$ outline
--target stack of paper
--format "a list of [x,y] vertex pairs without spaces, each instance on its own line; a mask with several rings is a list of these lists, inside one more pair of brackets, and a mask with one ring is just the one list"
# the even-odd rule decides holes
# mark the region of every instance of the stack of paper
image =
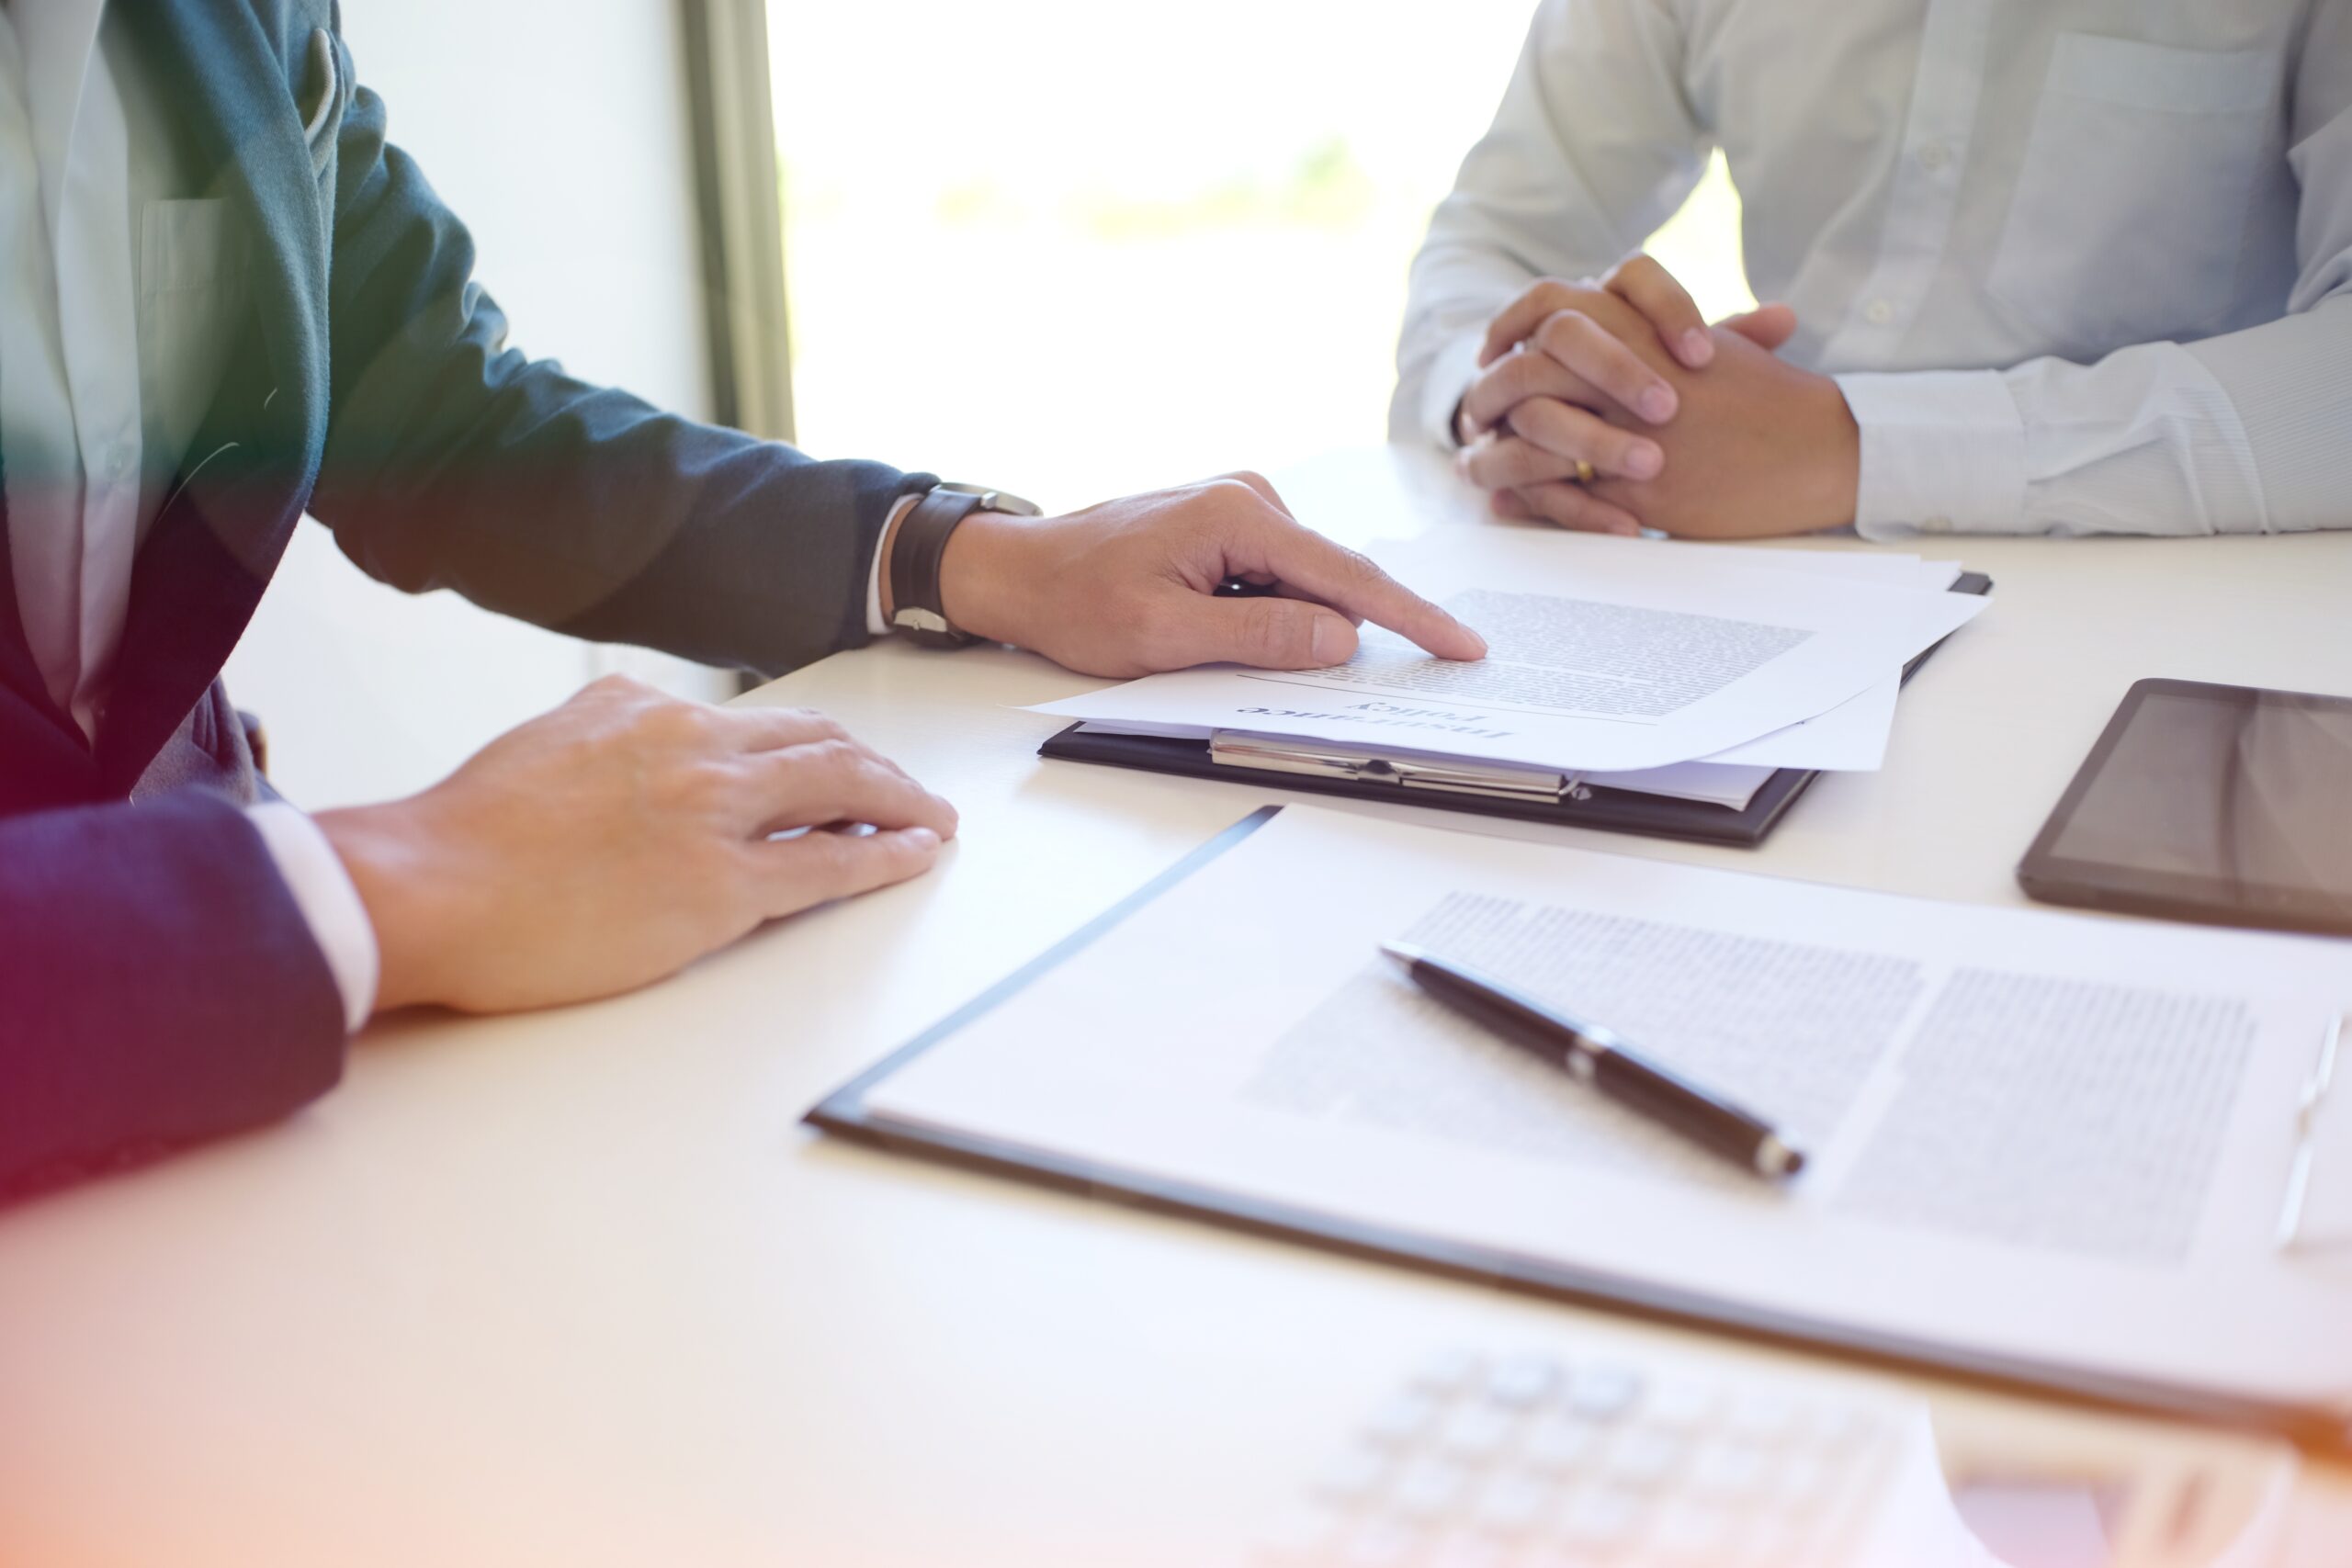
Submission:
[[1366,626],[1354,659],[1329,670],[1282,673],[1223,665],[1146,678],[1037,708],[1102,728],[1204,739],[1219,731],[1279,736],[1410,756],[1442,756],[1555,769],[1588,782],[1741,807],[1777,768],[1872,771],[1882,763],[1904,665],[1984,610],[1984,597],[1946,592],[1959,568],[1910,556],[1770,551],[1495,528],[1451,530],[1412,545],[1373,552],[1395,573],[1482,633],[1491,650],[1483,662],[1439,660],[1392,634]]

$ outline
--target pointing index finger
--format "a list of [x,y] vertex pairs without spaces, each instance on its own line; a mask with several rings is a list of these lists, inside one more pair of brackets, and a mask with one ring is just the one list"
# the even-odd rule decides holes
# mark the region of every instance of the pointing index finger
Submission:
[[1488,651],[1484,638],[1443,609],[1401,585],[1363,555],[1344,548],[1302,525],[1272,521],[1250,533],[1228,564],[1236,571],[1262,571],[1344,614],[1367,620],[1398,633],[1437,657],[1465,660],[1482,659]]

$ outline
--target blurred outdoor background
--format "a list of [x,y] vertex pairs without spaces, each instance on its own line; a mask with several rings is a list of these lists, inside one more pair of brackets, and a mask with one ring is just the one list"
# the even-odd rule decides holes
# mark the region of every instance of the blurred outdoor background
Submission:
[[[1382,440],[1408,262],[1463,154],[1487,127],[1520,51],[1533,0],[1453,0],[1443,6],[1334,0],[1198,0],[1181,7],[1139,7],[1076,0],[1001,0],[985,7],[943,0],[771,0],[769,21],[784,199],[797,441],[823,456],[865,456],[1014,489],[1054,510],[1239,467],[1269,469],[1337,447]],[[1715,316],[1750,304],[1739,263],[1737,200],[1718,162],[1690,204],[1649,245]]]

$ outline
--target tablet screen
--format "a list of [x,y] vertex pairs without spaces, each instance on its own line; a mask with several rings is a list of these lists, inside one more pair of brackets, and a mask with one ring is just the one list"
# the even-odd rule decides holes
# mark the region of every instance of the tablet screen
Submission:
[[2169,681],[2148,681],[2135,685],[2037,842],[2024,870],[2036,879],[2092,883],[2110,894],[2211,906],[2217,917],[2352,928],[2352,700]]

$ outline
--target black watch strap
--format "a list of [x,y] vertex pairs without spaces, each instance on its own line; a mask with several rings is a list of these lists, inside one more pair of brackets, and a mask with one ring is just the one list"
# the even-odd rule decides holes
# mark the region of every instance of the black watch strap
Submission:
[[899,522],[890,547],[889,573],[893,628],[922,646],[947,648],[965,646],[977,639],[954,626],[944,613],[939,570],[951,536],[966,518],[984,509],[1035,516],[1037,508],[1004,492],[944,484],[922,494]]

